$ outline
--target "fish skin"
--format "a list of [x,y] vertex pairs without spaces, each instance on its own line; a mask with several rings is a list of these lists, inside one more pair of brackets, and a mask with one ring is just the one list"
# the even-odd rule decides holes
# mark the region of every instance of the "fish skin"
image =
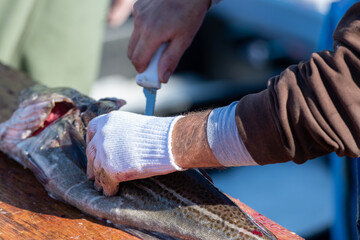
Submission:
[[[121,183],[117,195],[110,197],[106,197],[94,189],[93,182],[88,180],[85,173],[86,169],[85,138],[87,123],[95,116],[117,109],[123,105],[125,101],[114,99],[107,99],[96,101],[71,89],[66,88],[56,89],[49,89],[43,86],[37,86],[23,92],[18,110],[14,114],[12,118],[0,125],[0,149],[31,170],[46,189],[50,195],[58,199],[76,207],[82,211],[97,218],[106,219],[117,225],[123,225],[138,229],[160,233],[175,239],[277,239],[274,235],[244,212],[200,173],[196,170],[189,170],[151,178]],[[44,115],[49,115],[55,104],[62,102],[72,103],[73,107],[63,116],[48,126],[35,136],[31,136],[37,129],[43,125]],[[40,118],[28,121],[33,116],[33,112],[37,112]]]

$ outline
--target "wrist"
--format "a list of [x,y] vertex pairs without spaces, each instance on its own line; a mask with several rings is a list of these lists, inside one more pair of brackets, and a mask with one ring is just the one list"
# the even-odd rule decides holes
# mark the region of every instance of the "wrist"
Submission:
[[178,120],[182,118],[182,116],[172,117],[164,117],[142,116],[142,119],[136,119],[141,127],[137,127],[133,130],[136,136],[134,139],[134,153],[138,155],[139,171],[140,172],[144,170],[154,173],[164,174],[176,171],[184,170],[175,163],[171,148],[173,127]]
[[214,156],[208,144],[206,131],[207,119],[210,111],[201,112],[190,114],[178,120],[173,129],[172,134],[172,153],[174,157],[175,163],[180,167],[185,169],[190,168],[220,167],[221,166]]
[[235,114],[238,101],[233,103],[225,107],[219,108],[214,109],[209,115],[207,123],[207,138],[210,148],[218,162],[223,166],[229,167],[232,166],[240,166],[257,165],[247,150],[239,134],[237,125],[235,119]]

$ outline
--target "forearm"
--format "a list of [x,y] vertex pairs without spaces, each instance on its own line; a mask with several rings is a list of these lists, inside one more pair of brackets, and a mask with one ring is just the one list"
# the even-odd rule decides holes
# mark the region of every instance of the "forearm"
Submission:
[[358,157],[360,153],[360,91],[359,87],[360,71],[360,47],[359,43],[360,37],[360,22],[356,19],[360,19],[360,4],[355,4],[340,23],[334,34],[335,43],[339,45],[334,52],[325,51],[313,54],[310,60],[290,67],[280,75],[270,79],[268,84],[268,88],[260,93],[247,96],[240,101],[237,110],[236,119],[240,135],[247,149],[255,161],[260,164],[283,162],[292,160],[297,163],[302,163],[306,161],[335,151],[340,156]]
[[184,168],[201,167],[230,167],[239,166],[258,165],[252,158],[239,135],[237,126],[235,120],[235,112],[238,102],[234,102],[227,106],[200,113],[195,113],[185,117],[182,121],[178,122],[175,126],[172,139],[174,149],[172,151],[174,155],[175,162]]
[[175,124],[174,129],[172,135],[172,151],[176,164],[181,167],[185,169],[189,168],[212,167],[221,167],[222,165],[217,161],[210,148],[207,139],[206,128],[208,116],[210,114],[210,110],[202,112],[194,113],[188,115],[181,119]]

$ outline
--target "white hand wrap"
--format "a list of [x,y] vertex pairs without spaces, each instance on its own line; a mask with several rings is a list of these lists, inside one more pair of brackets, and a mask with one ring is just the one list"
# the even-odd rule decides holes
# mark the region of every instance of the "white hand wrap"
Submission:
[[208,118],[207,127],[207,137],[209,145],[214,155],[221,165],[229,167],[232,166],[239,166],[258,165],[252,158],[239,135],[235,120],[235,111],[237,103],[238,102],[234,102],[228,106],[214,109],[210,114]]
[[[171,149],[172,133],[173,127],[180,117],[160,117],[146,116],[120,111],[113,111],[111,113],[97,117],[90,122],[88,128],[88,145],[87,149],[88,165],[88,174],[91,178],[91,170],[98,179],[97,173],[100,174],[101,170],[106,172],[106,176],[114,182],[118,182],[164,174],[183,169],[175,164]],[[93,163],[93,169],[90,168]]]

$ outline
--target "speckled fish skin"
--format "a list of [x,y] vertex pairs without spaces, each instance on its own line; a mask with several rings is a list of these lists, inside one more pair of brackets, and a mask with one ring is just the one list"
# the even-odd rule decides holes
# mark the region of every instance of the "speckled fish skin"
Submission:
[[[257,223],[221,192],[197,170],[191,170],[139,180],[122,183],[116,196],[106,197],[94,189],[92,181],[88,181],[85,172],[86,167],[85,142],[86,125],[93,117],[119,108],[124,102],[120,100],[110,99],[97,102],[71,89],[57,89],[53,90],[37,86],[23,93],[19,108],[10,120],[0,124],[0,149],[19,162],[32,170],[51,196],[74,206],[86,213],[95,217],[109,220],[117,226],[125,225],[134,228],[160,233],[173,239],[277,239],[274,235]],[[43,123],[57,102],[67,102],[73,105],[65,115],[48,126],[37,135],[31,136]]]

